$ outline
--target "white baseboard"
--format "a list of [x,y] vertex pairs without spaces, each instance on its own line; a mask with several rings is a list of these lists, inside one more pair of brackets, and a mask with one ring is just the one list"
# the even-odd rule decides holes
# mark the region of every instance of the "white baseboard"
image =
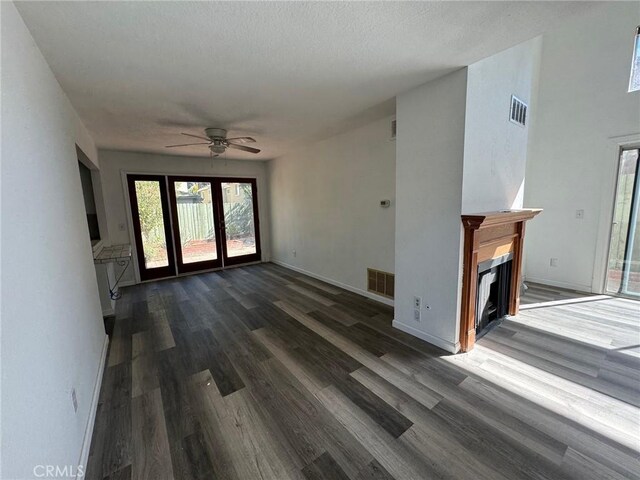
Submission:
[[109,341],[109,337],[105,333],[105,337],[97,374],[91,403],[89,412],[89,416],[85,430],[79,464],[84,472],[86,472],[91,443],[95,422],[103,375],[107,356]]
[[390,306],[394,306],[394,301],[390,299],[351,286],[315,273],[291,265],[281,261],[272,259],[271,262],[278,265],[317,279],[330,284],[363,296]]
[[127,280],[121,280],[118,285],[118,287],[126,287],[135,285],[136,283],[134,279],[131,279]]
[[525,283],[528,282],[555,287],[586,293],[592,293],[591,286],[576,284],[568,282],[557,281],[546,279],[534,277],[525,276],[524,281]]
[[436,336],[430,335],[415,328],[398,321],[394,319],[392,323],[393,327],[427,342],[452,353],[457,353],[460,348],[459,342],[453,343]]
[[114,309],[111,307],[109,307],[102,310],[102,315],[103,317],[107,317],[115,315]]

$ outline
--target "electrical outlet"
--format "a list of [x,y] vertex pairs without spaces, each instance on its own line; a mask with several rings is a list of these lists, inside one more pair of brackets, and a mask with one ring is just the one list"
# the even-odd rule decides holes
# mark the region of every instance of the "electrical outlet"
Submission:
[[584,210],[582,209],[578,209],[577,211],[576,209],[575,217],[576,219],[580,219],[580,220],[584,219]]
[[293,257],[297,257],[297,252],[296,250],[292,250]]
[[558,258],[550,258],[550,266],[553,267],[557,267],[558,265]]
[[421,309],[421,298],[417,296],[415,296],[413,297],[414,303],[414,309],[419,310]]
[[75,388],[72,388],[71,394],[73,407],[74,408],[74,412],[77,413],[78,407],[77,396]]
[[414,310],[414,320],[418,322],[419,322],[421,318],[421,314],[420,310]]

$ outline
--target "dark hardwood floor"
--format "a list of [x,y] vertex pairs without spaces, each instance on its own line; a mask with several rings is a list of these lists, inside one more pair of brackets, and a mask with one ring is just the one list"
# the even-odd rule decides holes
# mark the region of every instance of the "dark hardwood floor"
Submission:
[[102,387],[87,473],[89,479],[394,479],[563,479],[640,478],[640,327],[638,303],[620,299],[606,299],[526,310],[484,336],[470,354],[450,355],[391,327],[393,309],[270,263],[128,287],[117,306],[117,314]]

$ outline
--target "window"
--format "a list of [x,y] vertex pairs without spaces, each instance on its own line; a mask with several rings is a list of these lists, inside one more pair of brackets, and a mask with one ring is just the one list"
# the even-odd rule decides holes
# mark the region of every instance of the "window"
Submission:
[[634,92],[640,90],[640,26],[638,26],[636,30],[636,34],[635,36],[630,77],[628,92]]

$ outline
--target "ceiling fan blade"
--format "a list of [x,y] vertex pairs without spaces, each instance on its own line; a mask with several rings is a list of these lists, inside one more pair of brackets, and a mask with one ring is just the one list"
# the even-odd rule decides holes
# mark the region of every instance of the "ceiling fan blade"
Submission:
[[207,143],[201,142],[203,143],[199,143],[181,144],[165,146],[165,148],[181,147],[195,145],[207,145],[211,142],[205,142]]
[[256,143],[255,139],[251,137],[235,137],[233,138],[227,138],[227,141],[233,142],[241,144],[248,143]]
[[188,136],[201,139],[203,140],[207,140],[209,143],[212,140],[207,137],[200,136],[187,133],[181,133],[182,135],[187,136]]
[[255,148],[242,145],[238,145],[231,143],[227,143],[227,147],[229,148],[236,149],[256,154],[260,152],[262,150]]

